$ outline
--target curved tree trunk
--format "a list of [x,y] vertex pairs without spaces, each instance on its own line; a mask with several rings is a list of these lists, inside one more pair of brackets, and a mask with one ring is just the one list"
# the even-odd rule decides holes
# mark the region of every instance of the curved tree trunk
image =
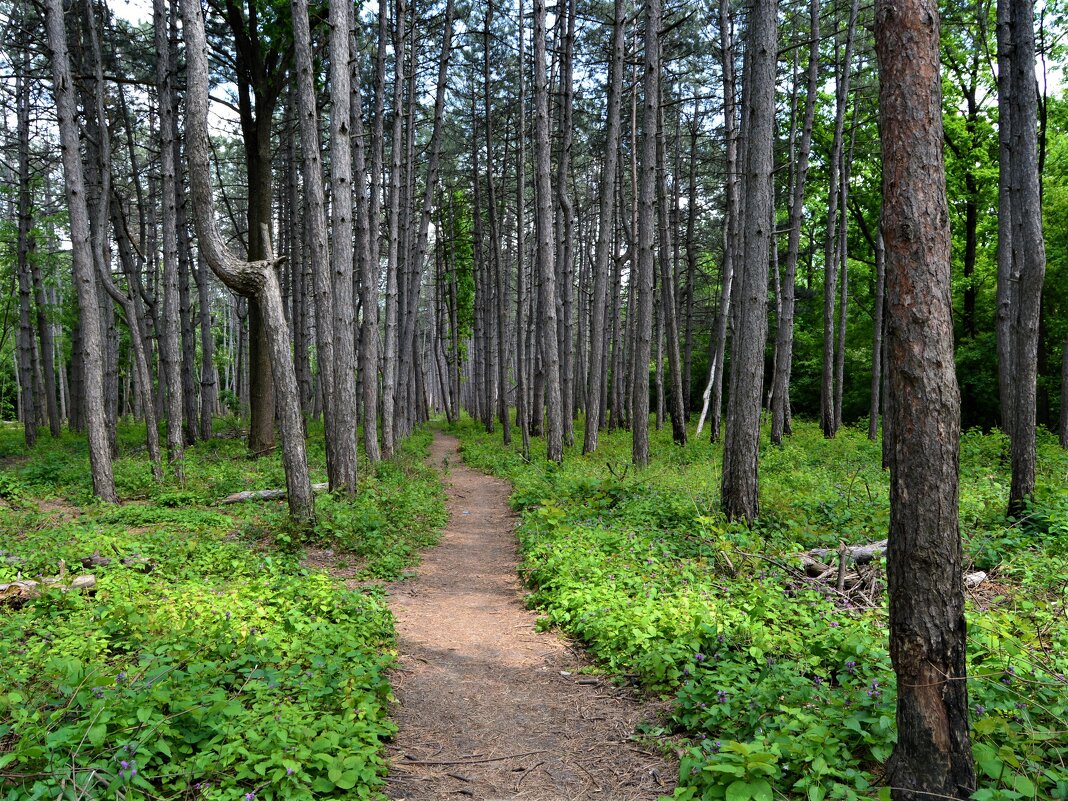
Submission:
[[267,231],[260,232],[268,247],[268,259],[254,262],[242,262],[229,253],[216,226],[212,193],[209,177],[209,145],[207,125],[208,86],[207,51],[202,12],[198,0],[182,0],[183,31],[186,47],[188,86],[187,98],[186,143],[192,201],[198,241],[201,250],[210,267],[227,286],[239,294],[255,297],[261,310],[276,387],[283,444],[282,460],[286,476],[287,496],[291,517],[299,524],[308,524],[314,516],[314,499],[309,478],[298,389],[277,273],[278,260],[270,254]]

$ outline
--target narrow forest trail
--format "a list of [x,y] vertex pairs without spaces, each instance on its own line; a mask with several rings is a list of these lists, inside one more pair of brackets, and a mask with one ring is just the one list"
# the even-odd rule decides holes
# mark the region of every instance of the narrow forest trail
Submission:
[[652,715],[649,705],[609,682],[577,674],[586,663],[582,655],[552,633],[535,632],[535,615],[524,608],[516,568],[515,517],[507,506],[509,484],[464,466],[456,438],[438,433],[431,450],[431,462],[445,470],[449,517],[440,545],[424,554],[417,578],[393,585],[389,602],[397,620],[399,663],[391,678],[400,703],[395,714],[400,730],[392,747],[388,794],[395,801],[435,801],[442,799],[577,801],[584,799],[643,801],[670,792],[676,769],[660,755],[640,747],[629,738],[638,722]]

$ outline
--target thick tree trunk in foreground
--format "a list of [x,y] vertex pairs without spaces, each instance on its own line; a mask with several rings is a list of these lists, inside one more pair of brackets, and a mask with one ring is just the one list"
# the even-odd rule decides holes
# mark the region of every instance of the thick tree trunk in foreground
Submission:
[[767,292],[770,248],[772,243],[773,167],[773,146],[777,57],[777,0],[756,0],[751,11],[745,58],[748,104],[742,193],[744,197],[743,238],[743,255],[735,301],[738,322],[733,339],[731,374],[724,445],[722,492],[723,510],[729,519],[755,520],[759,510],[758,475],[758,454],[765,343],[767,336]]
[[1000,153],[999,182],[997,313],[997,342],[1002,425],[1011,440],[1012,474],[1009,501],[1009,514],[1019,512],[1025,499],[1035,491],[1037,364],[1041,299],[1046,263],[1043,235],[1037,135],[1037,101],[1032,0],[998,0],[997,11],[999,124]]
[[875,34],[880,66],[880,98],[884,180],[882,230],[885,245],[890,413],[894,433],[891,457],[891,512],[888,551],[890,650],[898,682],[897,743],[887,766],[887,780],[896,801],[926,801],[934,797],[968,799],[976,786],[969,736],[961,543],[958,526],[959,395],[954,369],[951,311],[950,236],[943,155],[938,8],[931,0],[877,0]]
[[106,502],[118,502],[114,484],[111,454],[104,405],[104,386],[103,343],[97,306],[97,294],[93,258],[90,247],[90,229],[79,143],[77,112],[61,0],[46,0],[46,20],[54,84],[54,94],[58,119],[70,221],[74,277],[81,313],[80,326],[83,372],[84,414],[88,435],[90,460],[94,493]]
[[187,101],[186,140],[191,193],[198,240],[203,255],[216,275],[235,292],[256,298],[260,307],[271,358],[282,436],[282,460],[286,475],[287,495],[291,517],[300,524],[310,522],[314,515],[314,501],[308,470],[298,389],[281,294],[276,271],[278,260],[269,254],[269,258],[256,262],[241,262],[227,251],[215,222],[214,205],[209,177],[209,146],[207,124],[208,84],[207,51],[202,12],[198,0],[182,0],[183,29],[187,60]]

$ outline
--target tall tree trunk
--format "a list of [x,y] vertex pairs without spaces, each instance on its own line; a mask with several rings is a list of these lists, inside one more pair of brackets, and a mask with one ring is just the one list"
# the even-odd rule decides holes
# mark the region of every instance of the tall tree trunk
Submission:
[[[708,400],[711,411],[711,440],[716,441],[720,437],[723,379],[725,374],[726,344],[730,328],[731,308],[735,274],[735,250],[738,245],[738,235],[740,210],[739,165],[739,135],[735,97],[736,89],[732,19],[728,0],[720,0],[718,20],[720,29],[721,61],[723,76],[723,105],[726,158],[726,185],[725,189],[726,211],[720,299],[716,317],[709,381]],[[698,433],[702,429],[699,420]]]
[[320,150],[319,117],[315,93],[315,76],[307,2],[303,0],[292,0],[292,14],[294,37],[294,63],[296,74],[298,111],[302,156],[303,188],[307,232],[306,252],[311,264],[314,288],[317,359],[323,412],[328,480],[331,488],[345,487],[348,491],[350,484],[338,462],[340,441],[336,412],[338,404],[336,395],[338,363],[336,352],[334,296],[328,245],[325,195]]
[[837,432],[840,416],[835,399],[835,384],[834,380],[836,349],[835,330],[835,310],[840,252],[837,229],[839,214],[839,206],[843,206],[841,174],[844,169],[844,128],[849,91],[855,30],[860,0],[852,0],[849,22],[846,31],[845,47],[836,82],[836,116],[829,165],[830,178],[824,256],[825,274],[824,287],[823,336],[823,356],[820,404],[822,429],[825,437],[832,438]]
[[549,135],[549,104],[546,69],[546,0],[534,0],[534,89],[535,111],[535,148],[537,265],[539,278],[538,308],[542,364],[545,376],[545,389],[548,420],[547,443],[547,459],[560,463],[563,459],[564,410],[562,402],[560,354],[558,342],[557,299],[555,256],[553,245],[552,189],[550,176],[551,158]]
[[785,432],[789,403],[789,392],[794,332],[794,309],[797,265],[800,249],[800,237],[804,211],[804,201],[818,88],[819,35],[819,0],[810,0],[810,43],[804,118],[798,150],[791,196],[787,250],[781,292],[781,309],[777,323],[772,394],[771,441],[779,445]]
[[635,292],[635,342],[632,381],[632,462],[639,467],[646,467],[649,461],[649,365],[651,354],[655,244],[655,206],[657,183],[657,123],[660,101],[659,92],[660,55],[659,32],[661,21],[661,0],[645,0],[645,44],[643,87],[643,107],[639,194],[636,200],[638,211],[637,238],[637,269],[631,290]]
[[398,319],[399,311],[398,282],[400,237],[401,175],[401,163],[403,152],[403,113],[402,102],[404,82],[406,0],[396,0],[393,41],[394,55],[394,73],[391,116],[392,120],[388,247],[386,273],[385,329],[383,361],[382,453],[385,458],[392,458],[396,445],[396,414],[395,405],[397,393],[398,359]]
[[570,446],[574,442],[573,425],[575,398],[575,387],[573,365],[574,226],[575,218],[574,206],[568,184],[570,179],[573,136],[573,61],[575,30],[575,0],[565,0],[566,13],[556,12],[562,16],[559,22],[564,27],[556,34],[563,39],[560,51],[560,88],[561,102],[558,114],[560,130],[560,148],[557,162],[556,207],[557,270],[559,311],[558,332],[561,366],[561,398],[563,406],[563,444]]
[[[364,447],[366,458],[373,464],[381,459],[378,440],[378,272],[376,263],[372,259],[372,239],[378,236],[378,217],[373,215],[372,191],[369,187],[367,171],[367,144],[365,138],[361,103],[359,49],[353,48],[356,55],[352,67],[352,106],[350,110],[353,132],[354,179],[356,183],[356,253],[359,272],[360,303],[363,316],[360,326],[360,386],[364,428]],[[384,87],[376,82],[374,89],[376,105]],[[381,133],[377,117],[374,124],[376,135]],[[371,187],[378,180],[372,176]]]
[[615,217],[615,196],[619,156],[619,144],[621,121],[621,101],[623,88],[625,17],[623,0],[615,0],[614,5],[606,128],[606,148],[601,177],[598,230],[593,269],[593,294],[591,302],[591,331],[589,364],[586,392],[586,424],[583,447],[584,455],[597,450],[599,426],[603,411],[602,396],[607,377],[605,358],[605,339],[602,335],[608,300],[608,283]]
[[1032,0],[998,0],[997,11],[999,134],[1000,141],[998,238],[997,341],[1002,420],[1011,442],[1012,474],[1009,499],[1009,514],[1018,514],[1035,489],[1037,362],[1041,298],[1046,263],[1042,226],[1037,133],[1037,95],[1034,72],[1035,54]]
[[[166,5],[165,0],[153,0],[156,59],[156,80],[160,125],[160,153],[162,188],[163,315],[160,342],[161,378],[166,384],[167,449],[170,466],[180,481],[184,478],[184,418],[179,331],[179,308],[176,209],[177,198],[174,151],[175,127],[175,108]],[[101,127],[107,123],[102,118]]]
[[658,108],[657,131],[657,174],[658,216],[661,295],[660,309],[662,320],[660,330],[666,335],[671,387],[671,399],[670,412],[673,440],[678,445],[685,445],[687,440],[684,390],[676,304],[676,287],[671,227],[669,223],[669,211],[667,191],[666,147],[662,108]]
[[485,120],[485,133],[487,157],[486,166],[487,199],[493,274],[495,281],[496,310],[497,320],[498,416],[501,423],[503,443],[511,443],[511,427],[507,387],[507,300],[506,293],[507,283],[500,242],[501,236],[497,211],[496,188],[493,174],[495,161],[494,155],[491,92],[490,41],[493,7],[493,0],[487,0],[483,32],[483,93]]
[[207,265],[201,260],[194,274],[198,293],[200,324],[201,358],[200,391],[201,404],[200,411],[200,430],[202,439],[211,439],[213,416],[218,397],[218,384],[214,360],[215,341],[212,325],[210,286]]
[[723,509],[728,518],[753,521],[759,513],[758,454],[765,342],[767,338],[767,294],[773,198],[773,146],[777,57],[777,0],[755,0],[750,14],[745,55],[745,77],[748,99],[743,180],[744,218],[743,268],[736,302],[738,321],[733,340],[730,390],[724,444],[722,490]]
[[94,493],[105,502],[117,502],[104,406],[103,367],[103,345],[97,308],[97,295],[93,257],[90,245],[90,229],[79,143],[77,112],[61,0],[48,0],[45,4],[49,51],[54,81],[53,90],[59,127],[71,232],[73,271],[79,306],[82,311],[79,327],[81,343],[84,389],[84,411],[89,443],[89,451]]
[[881,229],[876,240],[875,258],[876,262],[876,281],[873,318],[873,342],[871,388],[870,392],[871,400],[868,435],[869,440],[874,441],[878,438],[882,377],[885,367],[882,358],[885,324],[884,320],[885,302],[885,251]]
[[21,388],[21,403],[23,416],[25,444],[32,448],[37,442],[37,424],[33,388],[33,341],[34,333],[31,323],[31,256],[36,248],[32,230],[32,215],[29,158],[30,95],[27,57],[23,57],[21,69],[16,77],[16,89],[18,152],[18,219],[17,268],[19,292],[18,375]]
[[327,444],[334,452],[335,479],[330,483],[351,495],[355,495],[357,478],[357,413],[353,261],[353,242],[352,154],[350,138],[351,60],[352,3],[345,0],[331,0],[329,7],[330,90],[332,107],[330,121],[331,143],[331,233],[330,237],[334,320],[333,324],[335,367],[334,428],[336,442]]
[[951,311],[951,245],[944,173],[938,7],[929,0],[877,0],[874,34],[880,67],[880,103],[884,181],[881,229],[885,241],[890,415],[894,432],[891,461],[891,509],[888,552],[890,651],[897,678],[897,742],[887,766],[887,782],[896,801],[918,801],[935,797],[969,799],[976,786],[969,735],[961,545],[958,524],[959,396],[954,369]]
[[187,107],[185,136],[194,216],[200,249],[212,270],[232,290],[243,295],[256,297],[263,314],[277,394],[283,446],[282,460],[286,476],[288,502],[291,516],[300,526],[311,522],[314,516],[314,499],[309,478],[298,389],[276,269],[278,262],[270,253],[269,237],[264,236],[269,258],[256,262],[241,262],[226,249],[215,222],[214,205],[209,177],[209,147],[207,121],[208,87],[207,49],[202,12],[198,0],[182,0],[183,32],[186,46],[187,68]]
[[515,327],[516,335],[516,379],[517,385],[516,418],[521,431],[522,455],[526,461],[530,461],[530,426],[528,396],[529,380],[526,315],[526,294],[527,272],[526,249],[526,147],[526,82],[524,2],[519,0],[517,21],[518,25],[519,102],[517,128],[516,167],[516,262],[517,266]]

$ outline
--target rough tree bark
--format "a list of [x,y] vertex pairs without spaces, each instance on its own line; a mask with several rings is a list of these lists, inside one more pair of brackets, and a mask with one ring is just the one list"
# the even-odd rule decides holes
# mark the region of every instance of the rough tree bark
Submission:
[[552,190],[550,177],[551,161],[549,134],[549,105],[546,68],[546,0],[534,0],[534,69],[536,210],[537,264],[539,279],[539,292],[538,301],[541,354],[545,378],[546,407],[548,420],[547,443],[547,459],[560,463],[563,459],[563,417],[565,413],[562,404],[560,355],[557,336],[557,299],[555,261],[553,242]]
[[[183,475],[184,436],[183,431],[184,418],[179,330],[179,310],[174,139],[176,134],[173,92],[173,74],[171,66],[167,16],[165,0],[153,0],[153,19],[155,35],[156,83],[160,122],[159,131],[162,196],[163,309],[160,348],[161,378],[166,384],[167,451],[170,467],[181,481]],[[106,120],[101,119],[101,126],[106,125]]]
[[350,139],[350,57],[352,3],[347,0],[331,0],[329,7],[330,90],[332,106],[330,120],[331,150],[330,166],[331,180],[331,234],[330,239],[334,321],[335,391],[333,412],[335,441],[326,445],[334,451],[333,463],[335,475],[330,484],[355,495],[357,478],[357,411],[353,261],[352,153]]
[[997,351],[1002,424],[1010,438],[1012,466],[1009,506],[1009,514],[1017,513],[1035,490],[1036,430],[1036,392],[1040,310],[1046,260],[1042,228],[1041,193],[1038,164],[1037,117],[1037,94],[1034,70],[1035,52],[1032,0],[998,0],[997,11],[999,136],[1000,145],[999,184],[997,312]]
[[609,261],[612,254],[615,213],[615,190],[619,156],[619,143],[621,123],[621,101],[623,88],[625,17],[623,0],[615,0],[614,7],[607,107],[605,160],[601,173],[600,199],[597,240],[593,268],[594,281],[591,305],[591,332],[586,394],[586,424],[583,447],[584,455],[597,450],[599,428],[604,409],[602,398],[604,385],[607,379],[605,360],[606,339],[603,335],[608,297]]
[[759,513],[758,464],[762,381],[764,372],[764,352],[767,335],[767,296],[769,261],[772,234],[774,113],[777,64],[777,0],[755,0],[750,14],[745,55],[745,78],[748,98],[742,195],[744,199],[742,261],[736,298],[737,326],[733,339],[730,387],[724,445],[722,492],[723,509],[728,518],[753,521]]
[[34,406],[33,379],[33,329],[31,323],[31,259],[35,246],[32,230],[32,217],[29,160],[30,95],[27,57],[22,60],[22,68],[16,77],[17,133],[18,139],[18,216],[17,269],[19,294],[18,371],[19,383],[21,387],[21,405],[23,416],[25,444],[31,448],[37,442],[37,421]]
[[71,231],[73,272],[81,315],[80,326],[83,371],[84,415],[87,428],[94,494],[106,502],[117,502],[104,406],[103,367],[103,344],[97,307],[97,291],[90,242],[90,228],[80,151],[76,104],[65,30],[62,0],[47,0],[45,6],[49,51],[54,81],[53,89],[59,126]]
[[334,298],[331,281],[324,188],[320,149],[319,118],[315,92],[315,76],[307,0],[292,0],[292,11],[298,114],[300,132],[307,240],[306,249],[311,265],[315,306],[315,325],[320,389],[322,398],[328,479],[331,489],[346,485],[335,462],[337,458],[336,387],[335,325]]
[[967,799],[976,787],[969,737],[961,544],[958,525],[959,394],[954,369],[951,305],[950,235],[944,171],[938,9],[931,0],[877,0],[874,32],[879,60],[883,179],[882,233],[885,245],[890,409],[894,434],[891,458],[891,511],[888,550],[890,649],[898,684],[897,718],[898,738],[887,768],[887,782],[896,801],[918,801],[935,797]]
[[645,44],[643,83],[643,108],[639,192],[635,201],[638,206],[636,275],[631,287],[635,294],[635,342],[632,381],[632,462],[639,467],[646,467],[649,461],[649,366],[651,351],[655,246],[655,206],[657,182],[656,135],[660,98],[659,75],[660,67],[659,30],[661,22],[661,0],[645,0]]
[[794,332],[794,310],[797,262],[799,257],[801,228],[804,210],[804,198],[811,146],[816,101],[818,92],[819,42],[819,0],[810,0],[810,41],[804,118],[798,148],[792,195],[790,202],[788,241],[781,290],[781,309],[777,321],[772,394],[771,423],[771,442],[779,445],[786,430]]
[[[212,270],[230,288],[239,294],[255,297],[261,309],[272,365],[282,436],[282,460],[286,476],[287,496],[291,517],[299,524],[309,524],[314,516],[314,499],[309,478],[298,389],[281,294],[276,271],[279,262],[268,251],[269,257],[260,261],[244,262],[237,259],[228,251],[216,226],[212,193],[209,177],[209,145],[207,122],[208,100],[208,60],[202,12],[198,0],[182,0],[183,34],[186,46],[187,74],[186,150],[195,223],[200,249]],[[266,230],[260,234],[269,240]]]

